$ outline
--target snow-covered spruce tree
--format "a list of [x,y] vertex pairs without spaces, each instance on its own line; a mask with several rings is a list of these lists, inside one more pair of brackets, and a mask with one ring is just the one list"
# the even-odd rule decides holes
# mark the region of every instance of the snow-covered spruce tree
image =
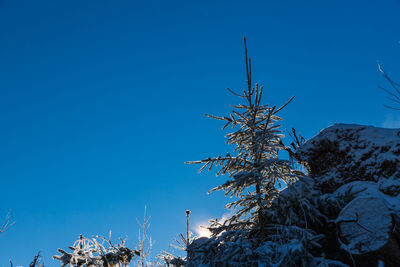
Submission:
[[263,87],[256,84],[253,88],[251,73],[251,60],[247,55],[246,39],[244,38],[247,85],[247,89],[243,90],[243,94],[238,94],[227,88],[230,92],[245,102],[232,107],[235,109],[228,116],[220,117],[205,114],[210,118],[225,121],[224,129],[231,125],[236,131],[226,134],[227,143],[235,146],[234,155],[228,153],[223,156],[188,162],[190,164],[203,164],[199,172],[208,167],[208,171],[217,166],[220,167],[217,175],[229,174],[230,179],[223,184],[209,191],[223,190],[225,194],[235,198],[234,202],[227,204],[226,208],[233,209],[236,213],[221,226],[216,228],[214,234],[226,229],[237,229],[249,226],[255,229],[259,229],[260,237],[264,239],[264,211],[271,203],[278,191],[276,187],[282,183],[292,183],[295,179],[290,162],[279,158],[279,152],[286,149],[281,140],[283,136],[276,122],[282,120],[277,115],[293,98],[279,108],[261,103]]

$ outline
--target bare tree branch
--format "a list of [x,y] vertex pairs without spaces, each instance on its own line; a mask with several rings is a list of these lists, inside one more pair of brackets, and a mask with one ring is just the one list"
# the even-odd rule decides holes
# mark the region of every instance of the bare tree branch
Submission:
[[[379,88],[389,95],[388,99],[393,102],[397,104],[399,104],[400,102],[400,84],[392,80],[388,74],[386,73],[378,62],[378,68],[381,73],[383,76],[389,83],[391,87],[391,89],[387,89],[381,86],[378,86],[378,89]],[[396,110],[400,110],[400,108],[389,105],[383,104],[383,106],[387,108]]]
[[11,221],[11,217],[12,218],[10,214],[10,210],[7,214],[3,224],[0,228],[0,234],[3,233],[10,227],[15,223]]

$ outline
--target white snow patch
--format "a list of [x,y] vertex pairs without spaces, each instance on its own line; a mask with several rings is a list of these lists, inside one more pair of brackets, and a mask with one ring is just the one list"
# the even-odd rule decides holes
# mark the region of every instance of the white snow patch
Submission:
[[384,199],[388,204],[389,208],[396,210],[400,210],[400,195],[396,196],[392,196],[385,194],[379,190],[379,183],[368,181],[353,181],[342,186],[333,193],[336,195],[343,194],[351,188],[350,192],[355,193],[355,197],[373,196],[375,197]]

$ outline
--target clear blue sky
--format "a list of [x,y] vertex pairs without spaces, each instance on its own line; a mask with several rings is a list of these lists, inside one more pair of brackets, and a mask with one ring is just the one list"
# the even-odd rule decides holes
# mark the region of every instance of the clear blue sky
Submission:
[[51,258],[59,247],[66,248],[82,233],[87,236],[106,233],[112,228],[115,237],[129,235],[128,245],[134,247],[137,237],[136,218],[141,218],[145,204],[151,217],[151,235],[154,241],[153,255],[166,248],[177,234],[185,229],[185,210],[191,208],[193,224],[223,215],[225,201],[222,193],[207,195],[206,191],[224,181],[224,177],[215,178],[214,174],[197,174],[197,166],[186,166],[183,161],[200,159],[227,151],[220,123],[203,117],[204,113],[223,115],[230,111],[229,104],[239,103],[224,88],[240,89],[245,86],[242,36],[248,37],[249,53],[253,60],[253,78],[266,88],[264,101],[274,105],[283,104],[292,94],[297,97],[281,114],[284,118],[283,129],[294,127],[308,139],[334,122],[358,123],[379,126],[399,126],[400,113],[382,108],[386,96],[376,86],[386,84],[376,68],[378,60],[393,77],[400,79],[400,1],[245,1],[105,1],[1,0],[0,8],[0,216],[4,217],[10,208],[16,223],[0,239],[0,266],[7,266],[10,257],[16,265],[27,265],[37,251],[41,251],[47,266],[59,266]]

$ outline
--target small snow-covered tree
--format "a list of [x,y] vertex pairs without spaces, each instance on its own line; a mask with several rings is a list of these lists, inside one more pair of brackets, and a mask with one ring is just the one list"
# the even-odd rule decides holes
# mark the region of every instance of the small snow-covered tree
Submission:
[[111,241],[111,231],[108,239],[101,236],[97,236],[90,239],[80,235],[80,238],[71,246],[68,248],[73,252],[68,252],[62,249],[58,249],[58,252],[62,255],[54,255],[53,259],[61,261],[61,267],[69,265],[71,267],[124,267],[128,266],[132,259],[136,256],[140,256],[140,251],[132,250],[125,246],[125,240],[120,239],[120,244],[113,244]]
[[224,223],[226,227],[237,227],[251,226],[259,228],[261,238],[264,238],[264,211],[270,204],[279,189],[275,188],[282,183],[292,183],[295,179],[290,162],[279,158],[279,152],[288,148],[284,146],[282,140],[283,135],[279,129],[280,125],[276,123],[282,119],[276,114],[283,109],[293,98],[279,108],[262,103],[263,87],[256,84],[252,86],[251,67],[251,59],[247,57],[246,39],[244,39],[247,82],[247,89],[243,90],[243,94],[238,94],[228,88],[230,92],[245,102],[232,107],[235,109],[228,116],[220,117],[206,114],[209,118],[225,121],[224,129],[231,125],[236,130],[226,135],[227,143],[235,146],[234,155],[228,153],[223,156],[188,162],[190,164],[203,164],[199,172],[208,167],[208,171],[217,166],[220,167],[217,175],[229,174],[230,179],[223,184],[209,191],[224,190],[225,194],[235,198],[234,202],[227,204],[226,208],[231,208],[235,210],[235,214]]

